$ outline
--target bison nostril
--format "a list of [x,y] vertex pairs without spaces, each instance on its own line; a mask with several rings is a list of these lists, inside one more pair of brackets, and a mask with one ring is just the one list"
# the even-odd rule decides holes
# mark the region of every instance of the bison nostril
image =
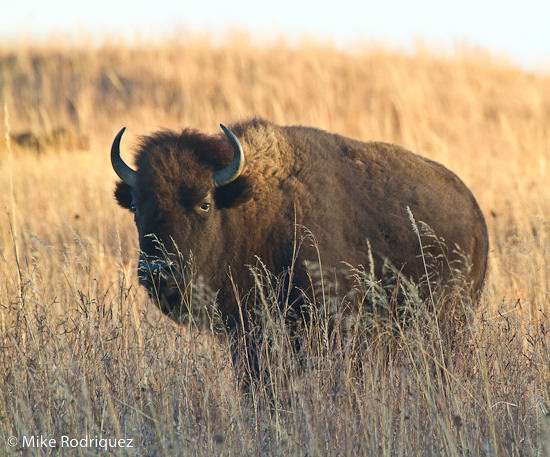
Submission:
[[147,285],[154,284],[158,286],[165,286],[172,283],[174,279],[173,262],[157,259],[153,259],[151,260],[140,260],[138,266],[138,277],[141,282]]

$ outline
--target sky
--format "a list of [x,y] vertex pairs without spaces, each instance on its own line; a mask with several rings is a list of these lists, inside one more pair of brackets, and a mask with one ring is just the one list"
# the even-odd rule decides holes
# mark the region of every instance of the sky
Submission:
[[450,2],[430,0],[354,0],[279,0],[275,1],[249,0],[100,0],[88,1],[66,0],[0,0],[0,42],[31,38],[36,39],[56,35],[78,38],[84,35],[96,38],[113,37],[129,39],[160,38],[187,31],[206,33],[221,37],[223,31],[235,29],[247,30],[254,36],[264,39],[283,36],[291,40],[307,37],[329,41],[341,47],[374,43],[410,51],[418,40],[436,49],[451,49],[456,44],[479,48],[507,58],[529,70],[550,69],[550,0],[497,1],[493,0],[463,0]]

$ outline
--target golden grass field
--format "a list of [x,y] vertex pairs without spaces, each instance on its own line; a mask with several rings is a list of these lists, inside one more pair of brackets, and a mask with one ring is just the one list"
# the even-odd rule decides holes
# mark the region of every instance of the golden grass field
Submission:
[[[0,46],[1,145],[0,166],[0,455],[227,456],[550,456],[550,185],[550,73],[531,73],[483,52],[459,48],[446,54],[419,48],[411,55],[364,45],[345,51],[313,40],[291,45],[281,40],[258,44],[245,34],[234,34],[217,44],[200,36],[133,45],[114,41],[94,46],[58,41]],[[131,214],[117,207],[112,196],[115,179],[109,160],[110,143],[121,126],[128,126],[122,152],[129,162],[138,136],[162,128],[194,127],[210,133],[219,131],[218,123],[229,123],[259,115],[277,123],[309,125],[361,139],[392,141],[440,162],[459,175],[472,190],[486,216],[490,234],[489,272],[483,296],[472,318],[451,334],[440,332],[438,317],[419,309],[417,319],[394,340],[391,347],[368,340],[346,355],[338,335],[328,337],[321,317],[307,336],[305,367],[297,370],[282,327],[267,321],[272,345],[265,356],[266,376],[245,392],[232,369],[226,337],[175,325],[151,304],[136,282],[137,238]],[[31,447],[24,445],[23,438],[40,435],[61,442],[61,437],[133,439],[133,448],[69,447]],[[353,366],[358,359],[364,368],[358,372]]]

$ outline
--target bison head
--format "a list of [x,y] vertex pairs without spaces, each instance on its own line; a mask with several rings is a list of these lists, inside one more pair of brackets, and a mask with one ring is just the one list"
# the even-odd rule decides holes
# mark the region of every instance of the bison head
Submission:
[[177,320],[185,311],[185,298],[192,274],[190,263],[196,264],[207,281],[215,281],[222,274],[226,274],[219,254],[231,249],[232,242],[225,230],[230,223],[228,213],[252,197],[252,181],[243,172],[245,161],[243,149],[235,134],[225,126],[220,125],[225,135],[209,136],[187,130],[180,134],[166,131],[142,138],[137,157],[137,170],[132,169],[120,157],[120,143],[125,127],[117,134],[112,144],[111,159],[113,168],[121,180],[116,186],[115,197],[119,204],[133,212],[139,236],[140,254],[138,273],[141,284],[145,286],[163,311]]

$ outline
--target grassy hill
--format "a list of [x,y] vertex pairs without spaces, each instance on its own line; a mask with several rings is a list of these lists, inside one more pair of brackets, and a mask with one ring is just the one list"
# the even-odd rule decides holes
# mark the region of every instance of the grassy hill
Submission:
[[[550,74],[527,72],[487,54],[464,49],[443,55],[419,48],[412,56],[369,46],[343,51],[322,43],[308,42],[292,45],[281,41],[257,44],[248,36],[233,35],[220,44],[196,36],[157,44],[112,42],[89,46],[59,41],[0,46],[0,93],[3,139],[0,154],[0,455],[50,455],[47,448],[22,449],[22,436],[43,435],[61,441],[62,435],[133,439],[134,448],[110,448],[109,456],[228,455],[539,456],[550,452],[550,188]],[[116,207],[112,194],[115,177],[108,158],[112,137],[123,125],[128,127],[122,154],[131,162],[131,147],[140,135],[162,128],[194,127],[210,133],[218,130],[218,123],[229,123],[258,115],[277,123],[310,125],[361,139],[392,141],[440,162],[459,175],[472,190],[486,216],[490,234],[490,268],[483,297],[469,324],[446,334],[435,315],[420,311],[416,321],[389,345],[367,340],[346,353],[342,335],[327,336],[322,316],[311,325],[304,370],[297,370],[284,328],[272,322],[272,344],[264,360],[270,374],[245,395],[232,371],[225,337],[172,324],[149,301],[136,281],[137,237],[131,215]],[[64,448],[60,455],[95,455],[95,448]],[[17,436],[19,444],[10,448],[7,438]]]

